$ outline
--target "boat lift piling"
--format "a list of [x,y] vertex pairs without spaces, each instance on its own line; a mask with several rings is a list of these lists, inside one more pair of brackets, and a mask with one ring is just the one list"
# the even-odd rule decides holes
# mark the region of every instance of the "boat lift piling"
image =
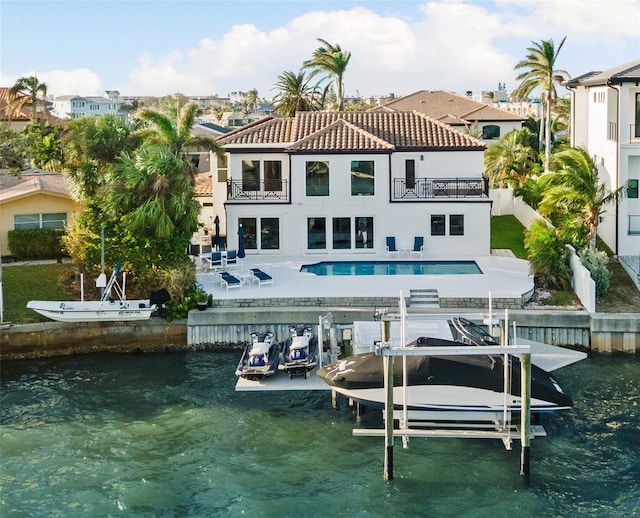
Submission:
[[[496,355],[519,355],[521,359],[521,422],[520,426],[521,446],[521,462],[520,475],[528,478],[530,469],[530,455],[531,421],[530,417],[531,401],[531,358],[530,345],[520,345],[439,347],[411,348],[390,346],[390,322],[386,318],[382,323],[382,341],[376,348],[376,354],[383,355],[385,398],[385,434],[384,480],[393,480],[393,436],[469,438],[500,438],[507,446],[511,438],[510,426],[502,422],[502,428],[493,432],[486,430],[475,430],[463,425],[460,429],[431,429],[427,430],[411,429],[408,422],[399,430],[394,430],[393,362],[395,356],[446,356],[495,354]],[[354,429],[354,435],[379,435],[376,430]]]

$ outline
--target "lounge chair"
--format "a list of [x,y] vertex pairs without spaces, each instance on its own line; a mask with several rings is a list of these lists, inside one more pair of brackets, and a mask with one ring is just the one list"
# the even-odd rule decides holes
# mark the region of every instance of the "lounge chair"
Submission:
[[387,236],[386,239],[386,257],[390,259],[393,255],[394,256],[399,259],[399,251],[396,245],[395,237],[391,236]]
[[242,284],[241,280],[236,277],[228,272],[222,271],[218,273],[219,277],[220,275],[221,283],[226,286],[227,292],[231,288],[242,288]]
[[415,257],[420,259],[424,259],[424,238],[425,237],[421,236],[414,237],[414,242],[413,247],[410,252],[410,259]]
[[204,257],[207,264],[207,269],[211,271],[216,271],[222,269],[223,265],[222,256],[221,252],[212,252],[209,257]]
[[270,275],[258,268],[251,268],[252,275],[257,279],[259,287],[263,285],[273,285],[274,282],[272,277]]

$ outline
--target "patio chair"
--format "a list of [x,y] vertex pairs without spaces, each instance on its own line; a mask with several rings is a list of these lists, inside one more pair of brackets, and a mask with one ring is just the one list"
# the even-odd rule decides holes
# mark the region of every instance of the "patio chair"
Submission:
[[237,251],[233,250],[234,251],[229,251],[227,252],[226,263],[228,265],[237,265],[238,261],[237,256]]
[[240,279],[230,273],[225,271],[221,271],[218,275],[220,276],[221,282],[226,288],[227,292],[231,288],[242,288],[242,283]]
[[394,236],[387,236],[386,239],[386,257],[390,259],[393,255],[394,256],[399,259],[399,251],[397,247],[396,246],[396,241]]
[[410,252],[410,259],[415,257],[420,259],[424,259],[424,236],[414,236],[414,242],[413,247]]
[[214,272],[220,269],[222,269],[223,265],[222,256],[221,252],[212,252],[209,257],[204,257],[207,264],[207,269]]
[[251,268],[250,270],[253,276],[257,279],[259,287],[263,285],[273,285],[274,282],[272,277],[270,275],[258,268]]

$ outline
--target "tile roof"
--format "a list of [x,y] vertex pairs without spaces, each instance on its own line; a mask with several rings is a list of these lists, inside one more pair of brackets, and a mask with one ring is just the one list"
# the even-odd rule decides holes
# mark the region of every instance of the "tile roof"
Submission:
[[216,139],[222,146],[234,148],[263,146],[271,148],[278,144],[282,150],[292,152],[339,152],[372,151],[381,152],[411,150],[448,150],[453,149],[482,150],[486,147],[483,142],[421,113],[380,110],[363,112],[297,112],[293,118],[268,117],[232,132]]
[[477,121],[523,121],[527,119],[514,114],[473,100],[458,94],[441,90],[435,91],[422,90],[407,96],[393,100],[378,108],[374,108],[377,112],[381,109],[403,111],[417,111],[439,120],[444,120],[448,117],[456,117],[463,120],[468,124]]
[[202,197],[213,196],[212,172],[206,172],[204,173],[198,173],[195,178],[195,195],[198,197]]
[[40,192],[44,192],[65,197],[71,197],[71,181],[65,174],[46,171],[38,169],[30,169],[22,172],[19,176],[4,174],[0,174],[0,201],[7,201],[26,196]]
[[606,85],[610,82],[616,84],[627,82],[636,82],[640,81],[640,59],[603,71],[592,71],[570,80],[566,84],[568,87]]

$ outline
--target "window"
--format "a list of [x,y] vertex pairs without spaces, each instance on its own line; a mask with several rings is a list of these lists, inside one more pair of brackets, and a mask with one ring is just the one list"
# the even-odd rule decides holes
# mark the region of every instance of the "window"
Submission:
[[325,161],[312,161],[310,162],[306,162],[306,196],[329,196],[329,163]]
[[449,215],[449,234],[453,236],[453,235],[458,236],[464,236],[464,215]]
[[244,160],[242,162],[242,187],[243,191],[260,191],[260,161]]
[[368,195],[374,195],[374,161],[351,161],[351,193],[353,196]]
[[261,227],[261,241],[260,245],[262,250],[274,250],[279,249],[279,218],[262,218],[260,223]]
[[62,229],[66,226],[67,220],[67,213],[46,213],[42,214],[16,215],[14,217],[14,229],[36,229],[40,228],[53,229]]
[[325,218],[308,218],[307,222],[307,238],[308,242],[307,247],[310,250],[326,249],[326,222]]
[[357,229],[356,242],[356,248],[374,248],[373,233],[373,217],[355,217],[355,228]]
[[487,140],[500,139],[500,127],[496,125],[487,125],[482,127],[482,139]]
[[264,161],[264,171],[265,191],[282,191],[282,165],[281,161]]
[[445,236],[445,215],[431,215],[431,236]]
[[339,217],[337,218],[333,218],[333,249],[351,249],[351,219],[347,217]]
[[405,185],[407,189],[415,189],[415,159],[406,159],[405,162]]
[[238,221],[239,225],[242,225],[245,233],[245,249],[257,250],[257,241],[256,237],[257,233],[257,223],[256,218],[239,218]]
[[627,190],[627,194],[628,198],[638,198],[639,196],[638,188],[639,180],[637,179],[632,179],[628,181]]
[[218,182],[226,183],[228,176],[228,164],[227,159],[228,161],[227,154],[221,157],[217,155],[217,178]]

